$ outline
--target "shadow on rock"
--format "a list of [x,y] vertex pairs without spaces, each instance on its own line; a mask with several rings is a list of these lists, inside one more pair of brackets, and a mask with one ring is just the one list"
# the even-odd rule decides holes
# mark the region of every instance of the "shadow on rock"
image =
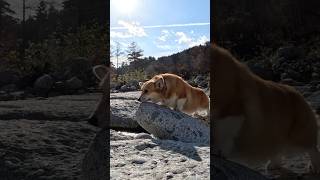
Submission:
[[152,103],[141,103],[136,113],[136,117],[135,118],[139,125],[159,139],[153,139],[153,142],[159,145],[159,147],[165,150],[172,151],[179,153],[197,161],[202,161],[194,146],[209,146],[210,138],[210,128],[201,121],[191,117],[181,112],[174,111],[166,107],[162,106]]

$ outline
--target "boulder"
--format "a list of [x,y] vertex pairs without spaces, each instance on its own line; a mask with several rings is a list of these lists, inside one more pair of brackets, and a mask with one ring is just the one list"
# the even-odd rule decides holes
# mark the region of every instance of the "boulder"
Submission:
[[92,66],[91,62],[88,58],[82,57],[76,57],[68,60],[68,64],[66,68],[66,72],[64,74],[64,78],[65,76],[68,80],[69,79],[75,76],[82,80],[84,85],[87,86],[91,86],[95,85],[95,78],[92,72]]
[[41,89],[49,89],[53,86],[54,82],[53,78],[50,75],[46,74],[42,76],[37,79],[34,84],[34,88]]
[[54,82],[54,80],[50,75],[46,74],[40,77],[35,81],[34,86],[35,93],[42,96],[46,96],[46,95],[50,90],[53,86]]
[[122,92],[135,91],[137,90],[137,87],[128,85],[127,84],[122,86],[121,85],[120,91]]
[[137,110],[139,106],[139,102],[135,100],[119,99],[111,99],[110,102],[110,108],[111,116],[110,127],[115,128],[117,128],[136,129],[140,127],[138,123],[135,121],[134,116],[135,118],[135,113]]
[[67,90],[77,90],[83,87],[83,81],[76,77],[73,77],[71,78],[65,82],[65,86]]
[[168,108],[164,106],[162,106],[152,103],[145,102],[140,105],[138,110],[137,110],[135,119],[139,124],[142,127],[147,131],[157,137],[163,139],[170,139],[178,141],[190,143],[192,142],[208,144],[210,140],[210,129],[205,123],[200,120],[191,117],[181,112],[175,111]]
[[135,80],[130,80],[127,84],[127,85],[132,87],[133,85],[133,87],[138,88],[139,86],[139,81]]
[[[137,100],[139,96],[140,92],[127,92],[125,93],[111,93],[110,96],[110,108],[106,110],[107,102],[104,100],[109,99],[103,95],[99,97],[99,101],[96,102],[97,104],[94,110],[91,114],[87,120],[90,124],[95,125],[101,127],[105,127],[109,122],[109,126],[114,129],[141,130],[141,128],[138,123],[134,119],[135,113],[139,106],[139,102]],[[111,117],[110,121],[107,121],[107,117]]]

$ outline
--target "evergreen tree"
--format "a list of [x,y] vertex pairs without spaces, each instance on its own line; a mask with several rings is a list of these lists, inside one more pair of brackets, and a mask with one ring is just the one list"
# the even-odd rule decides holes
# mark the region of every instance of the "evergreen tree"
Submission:
[[139,60],[140,60],[143,55],[143,50],[139,48],[136,42],[133,42],[129,44],[127,52],[128,53],[127,56],[129,62],[135,62]]
[[4,29],[5,25],[8,20],[13,20],[12,16],[15,12],[10,8],[10,4],[8,3],[4,0],[0,0],[0,31],[1,33]]
[[43,40],[47,36],[49,32],[48,33],[47,21],[48,13],[47,8],[47,4],[44,0],[40,0],[39,3],[39,4],[36,10],[36,14],[35,17],[37,25],[37,40],[39,41]]
[[40,0],[39,3],[39,4],[36,10],[36,16],[35,14],[36,20],[37,20],[41,23],[45,21],[47,19],[48,13],[47,8],[47,4],[44,0]]
[[10,4],[4,0],[0,0],[0,59],[2,59],[4,55],[4,53],[13,48],[16,46],[16,27],[17,23],[16,19],[11,16],[15,14],[15,12],[10,8]]

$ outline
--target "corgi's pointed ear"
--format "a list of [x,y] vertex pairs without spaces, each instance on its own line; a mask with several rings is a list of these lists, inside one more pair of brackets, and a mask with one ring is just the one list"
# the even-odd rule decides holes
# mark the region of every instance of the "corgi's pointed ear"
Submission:
[[100,81],[105,77],[108,72],[109,74],[109,70],[106,66],[102,65],[97,65],[93,67],[93,72],[94,74]]
[[155,81],[155,85],[156,89],[158,89],[162,90],[164,87],[164,80],[162,76],[158,76],[160,77]]

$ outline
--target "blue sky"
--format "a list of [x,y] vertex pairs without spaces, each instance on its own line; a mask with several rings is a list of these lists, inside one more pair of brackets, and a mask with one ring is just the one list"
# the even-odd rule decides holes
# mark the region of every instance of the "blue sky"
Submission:
[[[144,56],[151,56],[158,57],[170,55],[196,45],[202,44],[210,39],[210,0],[111,0],[110,6],[111,10],[110,25],[110,36],[111,46],[115,46],[116,41],[120,43],[122,49],[125,50],[130,42],[135,41],[140,48],[144,50]],[[121,62],[126,60],[125,56],[121,58]],[[112,61],[115,65],[115,60],[113,57]]]

